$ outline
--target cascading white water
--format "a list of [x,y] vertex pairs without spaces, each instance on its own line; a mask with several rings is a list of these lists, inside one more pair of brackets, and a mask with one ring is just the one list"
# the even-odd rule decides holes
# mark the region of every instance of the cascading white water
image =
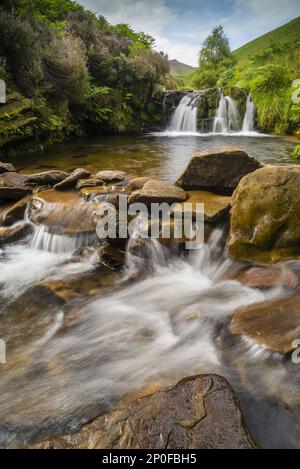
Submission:
[[219,103],[214,120],[213,125],[213,133],[227,133],[230,131],[236,131],[240,130],[241,126],[241,119],[239,111],[237,102],[229,96],[225,97],[222,92]]
[[198,96],[198,92],[188,94],[182,98],[173,115],[171,121],[170,126],[170,130],[180,132],[197,132],[197,110],[196,101]]
[[71,253],[78,248],[85,246],[89,246],[95,242],[95,235],[87,233],[77,234],[73,236],[52,233],[48,228],[42,225],[35,228],[35,232],[31,241],[31,246],[32,248],[54,253]]
[[216,133],[226,133],[227,131],[228,123],[227,102],[223,94],[222,92],[219,103],[214,120],[213,125],[213,132]]
[[255,108],[255,104],[252,99],[251,94],[249,94],[247,99],[246,108],[246,112],[244,117],[243,124],[242,128],[243,132],[253,132],[255,129],[255,113],[256,109]]

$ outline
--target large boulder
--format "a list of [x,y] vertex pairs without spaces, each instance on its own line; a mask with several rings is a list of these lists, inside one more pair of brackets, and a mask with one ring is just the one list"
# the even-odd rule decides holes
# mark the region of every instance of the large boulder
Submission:
[[208,448],[225,449],[250,449],[255,447],[247,429],[236,397],[231,387],[225,379],[216,375],[199,375],[181,380],[174,386],[154,392],[129,402],[126,398],[116,409],[109,413],[97,418],[91,423],[87,425],[78,433],[47,441],[31,446],[35,448],[43,448],[136,449],[204,449]]
[[187,167],[177,181],[176,185],[186,190],[207,190],[218,194],[231,195],[243,177],[261,167],[261,164],[255,159],[251,157],[241,149],[232,147],[225,147],[223,148],[216,148],[194,153],[191,157]]
[[300,337],[300,294],[297,293],[292,296],[268,301],[243,308],[235,312],[231,324],[230,329],[233,334],[248,337],[258,344],[264,347],[283,354],[292,352],[298,346],[293,342]]
[[237,260],[245,260],[272,263],[287,259],[300,257],[300,168],[296,166],[266,166],[244,177],[234,194],[232,202],[230,235],[228,245],[228,249],[230,257]]
[[60,182],[67,178],[69,174],[65,172],[56,170],[49,170],[51,171],[47,171],[28,175],[27,178],[27,182],[30,184],[34,184],[41,185],[48,184],[52,185]]
[[142,189],[134,191],[130,196],[128,200],[129,204],[136,203],[143,203],[148,206],[152,203],[161,203],[165,202],[170,204],[178,202],[184,202],[187,197],[186,192],[182,189],[171,184],[161,181],[150,180],[144,185]]
[[91,174],[90,172],[82,168],[77,168],[79,169],[74,170],[70,175],[60,182],[54,185],[54,189],[57,190],[65,190],[76,186],[78,180],[83,179],[89,178]]

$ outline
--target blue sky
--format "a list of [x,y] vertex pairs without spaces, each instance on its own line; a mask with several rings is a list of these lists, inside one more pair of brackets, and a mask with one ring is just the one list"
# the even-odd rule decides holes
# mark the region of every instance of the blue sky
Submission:
[[168,53],[170,59],[175,59],[191,65],[196,65],[201,44],[215,25],[219,24],[223,25],[229,37],[232,49],[235,49],[247,42],[279,26],[300,15],[300,0],[295,0],[79,0],[85,7],[98,14],[103,14],[111,23],[129,23],[135,30],[148,32],[156,38],[156,48]]

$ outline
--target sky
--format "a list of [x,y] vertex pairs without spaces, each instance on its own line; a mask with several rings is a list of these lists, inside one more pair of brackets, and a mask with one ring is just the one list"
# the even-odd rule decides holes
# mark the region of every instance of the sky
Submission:
[[232,50],[237,48],[255,38],[279,26],[300,15],[300,0],[295,0],[78,0],[83,6],[97,14],[102,14],[110,23],[127,23],[137,31],[143,31],[152,35],[156,40],[156,49],[167,53],[170,59],[175,59],[190,65],[196,66],[201,45],[214,26],[222,24],[229,38]]

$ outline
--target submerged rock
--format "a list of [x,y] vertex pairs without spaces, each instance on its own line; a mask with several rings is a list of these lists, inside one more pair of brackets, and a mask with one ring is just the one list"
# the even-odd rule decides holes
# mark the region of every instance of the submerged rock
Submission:
[[268,301],[262,303],[248,306],[237,311],[234,315],[231,324],[230,329],[233,334],[247,337],[263,347],[268,348],[280,353],[286,354],[291,352],[298,347],[292,343],[300,337],[300,294],[298,293],[292,296]]
[[27,182],[31,184],[35,184],[40,185],[48,184],[52,185],[62,181],[68,177],[70,175],[66,172],[64,172],[56,170],[49,170],[51,171],[47,171],[33,174],[27,176]]
[[241,149],[232,147],[221,147],[207,150],[195,153],[192,155],[187,167],[177,181],[176,185],[186,190],[205,190],[220,194],[227,195],[232,193],[244,176],[260,168],[261,164],[255,159],[251,157]]
[[215,448],[250,449],[255,446],[250,436],[243,418],[238,401],[231,387],[225,379],[216,375],[200,375],[183,379],[173,386],[157,391],[135,400],[129,402],[125,399],[111,412],[95,419],[92,423],[85,425],[82,430],[78,433],[47,441],[31,446],[35,448],[83,448],[94,449],[98,448],[109,449],[198,449]]
[[[188,191],[187,198],[186,202],[179,204],[172,210],[172,214],[177,211],[184,213],[191,213],[194,220],[198,212],[204,213],[204,221],[208,223],[214,223],[222,221],[228,217],[231,205],[231,197],[217,195],[209,192],[203,191]],[[204,204],[203,209],[196,204]]]
[[234,194],[232,202],[230,235],[228,245],[229,256],[236,260],[247,260],[268,263],[274,263],[281,260],[298,258],[300,254],[300,168],[296,166],[267,166],[248,175],[242,180]]
[[5,163],[0,161],[0,174],[8,172],[16,172],[16,168],[10,163]]
[[54,185],[54,189],[57,190],[63,190],[71,188],[76,186],[77,181],[81,179],[89,178],[91,174],[90,172],[82,168],[77,168],[79,169],[74,170],[70,175],[60,182]]
[[17,224],[11,227],[0,227],[0,246],[18,241],[22,238],[29,234],[32,229],[31,225],[29,224],[23,223],[21,224]]
[[129,204],[136,203],[143,203],[149,205],[152,203],[161,203],[165,202],[170,204],[178,202],[182,202],[186,200],[187,196],[184,190],[171,184],[160,181],[150,180],[144,185],[142,189],[133,192],[130,196],[128,200]]
[[107,183],[112,182],[117,182],[122,181],[124,180],[126,175],[125,172],[121,171],[113,170],[104,170],[106,171],[101,171],[96,174],[97,178],[98,178],[102,180]]

